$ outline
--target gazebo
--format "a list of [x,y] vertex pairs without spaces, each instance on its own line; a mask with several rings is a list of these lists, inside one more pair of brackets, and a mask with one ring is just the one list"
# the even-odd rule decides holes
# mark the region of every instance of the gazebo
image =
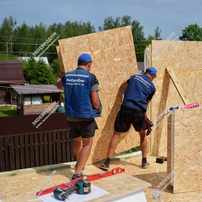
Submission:
[[25,82],[22,68],[22,64],[18,61],[7,61],[5,62],[0,62],[0,104],[13,104],[13,101],[15,104],[15,100],[12,97],[10,93],[10,85],[14,84],[15,85],[23,85]]
[[62,90],[58,89],[55,85],[34,85],[27,84],[23,85],[11,85],[12,91],[13,89],[12,93],[17,99],[17,114],[20,115],[34,114],[38,114],[41,112],[51,104],[49,103],[61,101],[60,100],[60,98]]

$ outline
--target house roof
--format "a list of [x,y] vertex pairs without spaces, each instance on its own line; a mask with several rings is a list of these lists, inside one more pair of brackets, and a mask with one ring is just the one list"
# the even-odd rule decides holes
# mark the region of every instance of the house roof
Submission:
[[18,61],[8,61],[6,62],[0,62],[0,84],[24,84],[24,82],[25,82],[23,73],[22,64]]
[[29,95],[32,94],[30,95],[37,94],[47,94],[60,93],[63,91],[59,89],[54,85],[33,85],[27,84],[25,85],[11,85],[11,87],[17,94],[22,95],[27,95],[25,94]]

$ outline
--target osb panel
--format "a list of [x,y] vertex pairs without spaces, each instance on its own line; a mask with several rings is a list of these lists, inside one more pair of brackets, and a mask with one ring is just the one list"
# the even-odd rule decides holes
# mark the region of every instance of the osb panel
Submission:
[[[152,116],[155,123],[157,121],[160,114],[171,106],[174,106],[179,104],[183,104],[182,100],[178,94],[176,89],[172,81],[169,76],[169,74],[165,71],[162,84],[161,93],[159,93],[159,88],[160,88],[157,84],[157,91],[152,101]],[[152,141],[152,151],[151,149],[152,154],[162,156],[167,156],[167,117],[165,117],[159,124],[157,128],[154,131],[151,137]],[[158,76],[156,80],[158,85],[159,76],[158,74]],[[161,101],[157,104],[155,103],[160,100]]]
[[[178,69],[173,68],[173,72],[178,81],[178,83],[181,87],[183,90],[183,92],[179,92],[186,96],[186,100],[189,100],[190,103],[196,102],[201,103],[202,101],[202,71],[199,69],[187,69],[182,71]],[[164,81],[160,105],[159,109],[162,109],[158,111],[163,111],[163,108],[169,108],[170,106],[179,105],[183,104],[183,102],[176,89],[176,88],[173,83],[169,78],[169,74],[165,73]],[[160,155],[166,156],[167,146],[167,128],[166,119],[164,119],[157,129],[156,128],[152,141],[153,139],[153,145],[152,149],[153,153],[157,153]],[[189,78],[189,82],[186,82],[187,78]],[[153,111],[157,109],[153,107]]]
[[[97,33],[90,34],[72,38],[59,40],[60,52],[64,68],[66,72],[77,66],[77,57],[83,52],[89,52],[92,54],[94,61],[92,69],[92,72],[95,73],[100,83],[100,92],[99,92],[103,107],[102,117],[97,119],[99,129],[97,130],[92,153],[90,160],[92,162],[105,158],[109,141],[112,135],[114,121],[122,99],[122,94],[126,80],[130,77],[130,75],[137,71],[137,65],[135,52],[131,29],[131,27],[124,27]],[[121,140],[116,151],[118,153],[129,149],[132,147],[139,145],[139,138],[136,132],[132,128],[126,137],[121,139]]]
[[202,134],[201,130],[202,122],[202,110],[196,110],[192,110],[180,111],[176,112],[175,120],[174,151],[174,192],[176,193],[181,192],[202,191],[202,177],[201,173],[202,163]]
[[198,69],[202,67],[202,42],[193,42],[187,41],[189,42],[179,41],[166,41],[160,40],[162,41],[152,41],[152,63],[157,65],[157,64],[165,68],[169,66],[173,68],[188,69],[193,68]]
[[64,71],[63,63],[62,60],[60,52],[60,47],[58,46],[57,45],[56,49],[59,61],[60,72],[63,73]]
[[[190,102],[200,101],[201,92],[199,88],[200,88],[200,79],[195,79],[195,75],[199,73],[201,77],[200,69],[202,68],[202,42],[192,42],[170,41],[152,41],[152,66],[156,66],[159,70],[157,79],[154,81],[157,88],[157,91],[152,101],[152,115],[153,121],[160,114],[168,107],[174,104],[183,104],[182,100],[177,92],[172,90],[167,87],[173,84],[166,73],[165,69],[168,68],[177,74],[175,74],[177,84],[181,86],[183,90],[182,94],[186,96]],[[152,138],[152,154],[157,155],[164,155],[166,152],[166,147],[162,147],[162,150],[158,148],[163,145],[156,144],[167,139],[165,137],[166,125],[164,120],[160,125],[154,132]],[[193,88],[197,88],[197,90],[193,92]],[[187,82],[188,76],[190,81]],[[189,76],[190,76],[191,74],[191,80]],[[195,72],[198,71],[198,73]]]
[[179,77],[180,84],[183,89],[184,93],[187,97],[190,102],[197,102],[201,103],[202,101],[202,68],[200,69],[187,69],[182,71],[179,69],[174,69],[174,70],[176,77]]
[[146,188],[151,187],[151,184],[143,180],[130,176],[126,174],[120,174],[122,175],[117,175],[106,178],[104,178],[100,180],[95,182],[95,184],[106,191],[110,193],[110,194],[104,196],[97,199],[91,200],[91,202],[101,202],[108,201],[108,202],[113,200],[113,201],[122,197],[129,195],[129,194],[145,190]]

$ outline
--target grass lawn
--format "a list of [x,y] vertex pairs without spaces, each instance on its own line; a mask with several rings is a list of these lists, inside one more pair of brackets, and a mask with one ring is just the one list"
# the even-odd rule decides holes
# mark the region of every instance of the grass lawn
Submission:
[[12,106],[0,106],[0,117],[13,116],[15,116],[17,114],[16,107]]
[[16,60],[16,56],[12,55],[0,54],[0,61],[7,61],[12,60]]

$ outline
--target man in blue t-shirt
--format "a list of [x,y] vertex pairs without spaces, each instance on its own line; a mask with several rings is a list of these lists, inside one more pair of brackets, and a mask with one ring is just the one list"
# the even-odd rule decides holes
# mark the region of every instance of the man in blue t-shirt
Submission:
[[147,136],[151,132],[151,128],[153,125],[151,121],[146,117],[147,106],[149,102],[152,98],[156,90],[154,85],[152,81],[156,77],[157,73],[157,69],[154,67],[146,68],[146,72],[143,74],[139,74],[131,76],[127,83],[127,87],[124,93],[124,98],[122,103],[121,108],[117,115],[114,126],[114,133],[111,139],[107,154],[107,157],[104,162],[100,167],[100,168],[104,170],[108,170],[110,163],[110,159],[114,153],[114,152],[119,140],[119,135],[124,132],[127,132],[132,124],[136,131],[138,131],[140,136],[140,143],[142,154],[142,168],[148,168],[147,155]]
[[91,151],[93,141],[93,137],[97,128],[95,117],[100,116],[101,110],[101,103],[99,99],[98,92],[98,87],[99,83],[95,75],[90,72],[92,64],[92,59],[91,55],[87,53],[84,53],[79,56],[78,61],[78,67],[74,70],[67,73],[63,76],[62,80],[64,88],[65,108],[65,114],[67,118],[68,122],[68,126],[70,130],[70,137],[73,138],[73,154],[77,161],[75,168],[75,172],[72,179],[82,176],[82,173]]

